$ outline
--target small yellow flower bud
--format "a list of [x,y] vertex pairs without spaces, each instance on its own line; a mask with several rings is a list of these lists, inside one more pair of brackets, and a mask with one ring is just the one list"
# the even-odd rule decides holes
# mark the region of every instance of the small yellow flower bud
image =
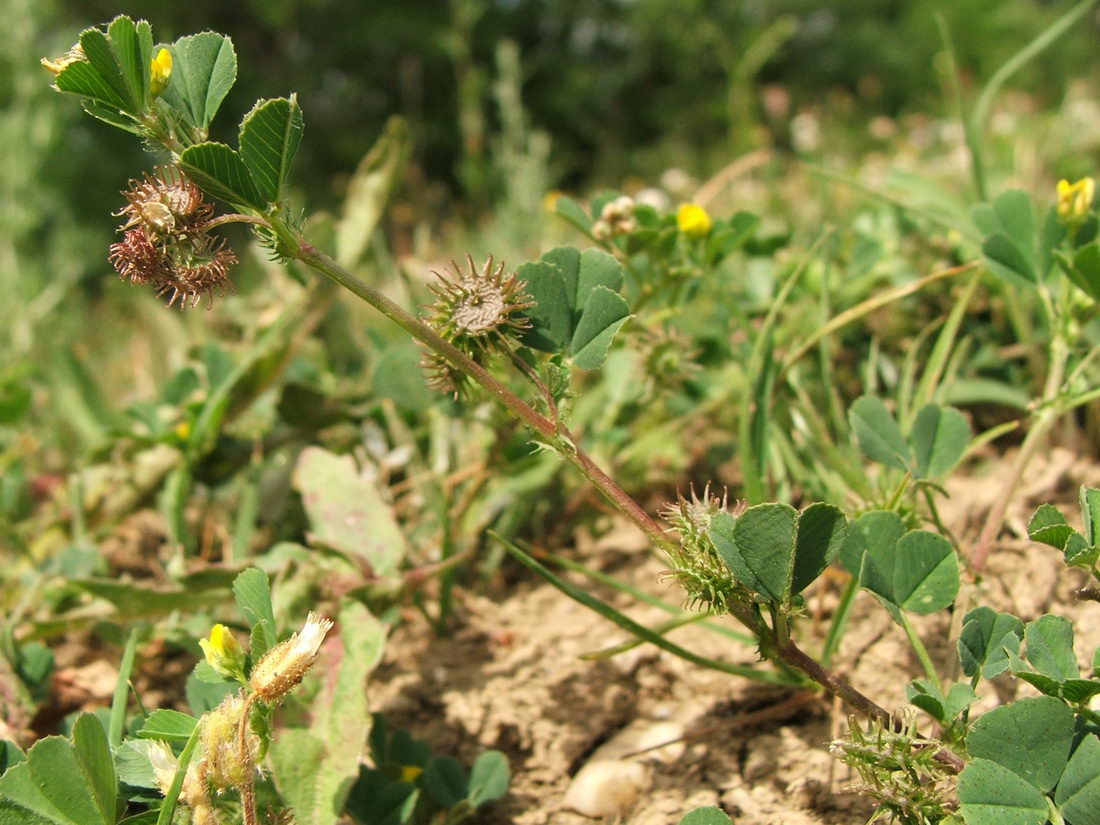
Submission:
[[713,222],[709,214],[702,206],[692,203],[685,203],[680,205],[677,214],[677,224],[680,232],[690,238],[703,238],[712,230]]
[[151,62],[150,90],[153,96],[159,96],[167,88],[172,71],[173,63],[171,53],[165,48],[161,48]]
[[211,630],[209,639],[201,639],[199,643],[204,652],[206,660],[211,667],[224,676],[244,681],[244,672],[245,654],[242,647],[229,630],[223,624],[215,624]]
[[1060,180],[1057,185],[1057,213],[1064,222],[1072,224],[1081,222],[1089,213],[1095,193],[1095,180],[1090,177],[1085,177],[1072,184],[1064,179]]
[[400,781],[405,782],[413,782],[424,771],[421,767],[414,765],[403,765],[401,769]]
[[254,667],[250,677],[250,685],[255,695],[268,703],[279,700],[298,684],[317,659],[322,642],[333,623],[329,620],[310,613],[302,630],[269,651]]
[[544,195],[543,202],[543,207],[545,211],[552,213],[555,211],[559,199],[563,196],[563,192],[559,190],[551,190]]

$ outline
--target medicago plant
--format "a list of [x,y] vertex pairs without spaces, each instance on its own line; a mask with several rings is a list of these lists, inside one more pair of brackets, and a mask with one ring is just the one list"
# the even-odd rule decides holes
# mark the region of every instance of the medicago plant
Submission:
[[[778,376],[795,365],[772,357],[777,316],[808,264],[795,262],[754,332],[738,430],[747,507],[705,492],[675,501],[663,522],[650,514],[586,452],[569,425],[571,411],[584,402],[577,371],[598,371],[613,354],[616,336],[635,334],[653,391],[691,383],[692,359],[661,319],[692,301],[711,271],[752,237],[758,220],[747,212],[716,219],[697,203],[671,214],[615,193],[594,199],[590,211],[563,197],[555,210],[596,244],[591,248],[558,247],[512,271],[493,261],[456,263],[435,288],[436,301],[424,319],[409,312],[306,239],[303,220],[287,198],[288,180],[303,133],[303,113],[295,96],[259,101],[240,124],[236,148],[208,140],[211,123],[235,78],[236,60],[229,38],[207,32],[155,47],[149,24],[119,17],[104,30],[89,28],[66,56],[46,63],[58,90],[80,98],[88,114],[141,138],[161,159],[125,191],[121,236],[108,255],[118,274],[182,307],[194,307],[227,291],[235,256],[216,231],[228,223],[246,223],[279,262],[301,264],[370,304],[418,342],[434,386],[459,400],[485,394],[499,404],[545,449],[572,465],[648,538],[693,606],[736,618],[770,666],[723,666],[732,673],[775,684],[818,688],[839,697],[856,714],[848,736],[833,744],[836,754],[855,769],[880,812],[907,823],[1091,823],[1100,809],[1100,740],[1088,699],[1100,691],[1100,672],[1078,673],[1070,623],[1052,615],[1028,622],[981,606],[966,613],[958,643],[960,681],[938,671],[910,619],[954,607],[963,577],[958,549],[935,510],[940,481],[966,452],[972,437],[963,415],[933,398],[959,326],[957,313],[939,334],[934,363],[895,413],[871,394],[851,405],[847,419],[866,457],[884,466],[878,489],[860,481],[859,459],[832,452],[856,468],[845,475],[862,504],[851,514],[828,502],[801,506],[768,501],[769,405]],[[1038,430],[1095,396],[1079,387],[1092,357],[1078,354],[1075,334],[1100,293],[1093,192],[1088,183],[1064,186],[1059,203],[1040,221],[1028,195],[1013,192],[974,209],[987,268],[1042,295],[1056,355],[1035,424]],[[236,746],[230,768],[209,770],[187,785],[186,748],[167,790],[200,817],[212,789],[235,788],[245,823],[256,821],[251,777],[267,746],[262,708],[280,697],[255,682],[281,648],[313,658],[326,626],[314,621],[281,646],[252,627],[253,669],[220,629],[206,641],[213,669],[248,684],[177,737],[200,742],[209,766],[220,746],[193,731],[219,731]],[[925,672],[908,687],[909,698],[936,726],[925,732],[914,715],[891,713],[829,668],[857,590],[870,591],[904,632]],[[399,748],[379,729],[372,745],[379,773],[363,772],[351,787],[344,772],[317,774],[310,750],[271,743],[275,784],[304,823],[320,798],[317,782],[336,784],[338,808],[365,822],[383,799],[400,796],[401,822],[414,818],[434,785],[458,775],[450,768],[424,769],[425,795],[410,788],[419,771],[382,770]],[[0,779],[0,806],[44,795],[27,783],[54,747],[89,765],[72,796],[96,800],[99,822],[110,822],[118,803],[118,736],[105,741],[93,722],[79,722],[72,739],[35,750]],[[837,561],[851,576],[822,652],[811,656],[797,639],[807,589]],[[521,547],[505,542],[512,556],[574,598],[648,641],[690,659],[690,654],[558,576]],[[477,764],[464,792],[430,815],[450,822],[504,791],[493,758]],[[1061,547],[1072,563],[1095,562],[1093,528],[1074,535],[1045,508],[1032,521],[1036,538]],[[981,682],[1010,670],[1043,693],[970,718]],[[143,750],[149,769],[167,776],[176,754],[159,748]],[[854,315],[831,320],[795,351],[800,355]],[[333,729],[314,729],[301,741],[325,754]],[[922,283],[977,271],[976,261],[929,275]],[[370,620],[361,605],[339,622],[342,630]],[[692,822],[715,822],[719,811],[689,813]],[[287,791],[301,771],[310,775],[309,788]],[[778,249],[784,239],[755,238],[761,247]],[[183,471],[176,478],[177,498],[189,480]],[[889,296],[860,308],[863,314],[889,301]],[[347,652],[363,640],[342,639]],[[642,330],[625,328],[633,314]],[[229,207],[219,215],[209,198]]]

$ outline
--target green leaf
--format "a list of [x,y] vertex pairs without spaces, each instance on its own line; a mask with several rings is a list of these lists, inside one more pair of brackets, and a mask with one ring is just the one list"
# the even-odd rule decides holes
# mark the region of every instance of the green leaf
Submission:
[[469,791],[468,800],[475,809],[501,797],[507,792],[510,780],[510,772],[507,759],[503,753],[497,750],[488,750],[479,754],[471,770],[469,781]]
[[1096,545],[1098,537],[1097,533],[1100,528],[1100,489],[1082,486],[1079,491],[1079,502],[1082,515],[1084,537],[1087,544]]
[[1051,504],[1041,504],[1027,524],[1028,535],[1031,540],[1040,542],[1059,550],[1063,550],[1069,538],[1075,532],[1067,523],[1061,512]]
[[20,762],[24,761],[25,756],[20,748],[11,741],[4,739],[0,739],[0,776],[9,769]]
[[445,808],[453,807],[466,798],[469,791],[465,770],[457,760],[449,757],[438,757],[430,760],[425,768],[422,780],[423,786],[435,802]]
[[358,825],[401,825],[406,821],[401,815],[406,802],[416,789],[412,783],[407,782],[393,781],[382,771],[361,766],[359,776],[348,796],[347,811]]
[[211,121],[236,79],[237,63],[232,41],[227,37],[211,31],[180,38],[167,47],[173,58],[173,68],[169,84],[161,97],[205,137]]
[[155,739],[169,741],[186,741],[190,736],[198,722],[197,718],[188,714],[169,709],[157,709],[150,714],[137,734],[140,739]]
[[103,117],[92,112],[94,116],[104,119],[108,117],[118,118],[106,121],[115,125],[134,122],[121,112],[127,108],[127,103],[114,86],[109,82],[87,61],[77,61],[68,65],[56,78],[55,85],[60,91],[79,95],[100,103],[107,107]]
[[964,674],[972,678],[981,670],[984,677],[989,679],[1005,671],[1010,664],[1004,650],[1006,643],[1014,650],[1018,650],[1024,631],[1024,624],[1020,619],[1007,613],[997,613],[989,607],[983,606],[967,612],[958,643],[958,652]]
[[789,596],[797,511],[786,503],[760,504],[749,508],[737,519],[722,512],[713,519],[710,535],[719,554],[738,582],[775,603],[784,603]]
[[101,84],[110,90],[107,96],[98,98],[105,102],[116,106],[120,109],[138,115],[143,108],[140,101],[135,100],[118,60],[115,49],[106,33],[97,28],[90,28],[83,31],[80,36],[80,43],[88,63],[99,77]]
[[789,604],[790,600],[816,579],[839,552],[846,539],[847,525],[841,512],[828,504],[813,504],[799,513],[787,504],[773,503],[754,506],[735,519],[727,514],[720,514],[713,519],[710,535],[723,561],[740,583],[776,603]]
[[590,238],[593,221],[580,205],[570,197],[562,195],[557,198],[554,207],[555,214],[563,218]]
[[1003,234],[997,233],[986,238],[982,245],[982,251],[987,265],[992,272],[1010,283],[1026,287],[1035,285],[1036,279],[1034,270],[1024,253],[1015,242]]
[[981,246],[990,270],[1005,279],[1023,286],[1034,286],[1038,281],[1036,244],[1037,224],[1034,204],[1027,193],[1017,190],[1010,190],[998,197],[992,206],[982,204],[973,210],[972,215],[977,226],[987,236]]
[[1064,271],[1071,281],[1095,301],[1100,301],[1100,246],[1096,243],[1091,243],[1078,250],[1073,259],[1071,264],[1064,266]]
[[834,506],[822,503],[814,503],[802,510],[799,516],[792,573],[791,596],[799,594],[822,574],[827,566],[837,557],[846,540],[848,527],[842,512]]
[[534,303],[525,313],[532,325],[523,336],[524,343],[532,348],[571,356],[577,365],[585,369],[595,369],[603,363],[613,337],[629,316],[629,306],[617,293],[623,282],[622,266],[611,256],[601,250],[590,249],[582,253],[570,247],[561,247],[548,251],[537,261],[524,264],[516,272]]
[[940,723],[948,724],[956,718],[979,697],[968,683],[957,683],[951,686],[945,697],[940,688],[929,680],[919,678],[906,686],[907,697],[912,704],[925,711]]
[[1070,756],[1074,735],[1075,718],[1072,710],[1063,702],[1047,696],[1025,698],[994,709],[981,716],[972,726],[967,736],[967,748],[972,757],[991,760],[1008,769],[1044,793],[1054,788]]
[[846,552],[848,557],[843,562],[851,574],[858,578],[862,569],[863,556],[869,547],[875,547],[878,554],[891,552],[898,539],[906,532],[905,525],[896,513],[888,511],[872,511],[862,515],[853,523],[849,533],[849,542],[851,546],[842,551],[842,558]]
[[123,78],[129,93],[129,98],[133,103],[135,112],[143,111],[148,107],[149,95],[150,66],[152,58],[152,39],[150,23],[142,20],[135,24],[129,17],[119,16],[109,24],[108,35]]
[[959,776],[958,793],[961,805],[960,810],[967,825],[1044,825],[1049,811],[1046,799],[1041,793],[1010,770],[988,759],[977,758],[970,762]]
[[292,478],[293,485],[299,492],[316,538],[332,547],[357,556],[369,563],[374,573],[382,577],[394,575],[407,552],[407,543],[390,506],[382,497],[376,482],[363,476],[358,470],[352,457],[333,454],[319,447],[307,447],[299,456]]
[[583,369],[596,369],[603,364],[615,334],[630,317],[629,308],[624,298],[604,286],[596,286],[587,294],[584,308],[572,336],[569,349],[576,365]]
[[208,587],[198,586],[188,589],[178,589],[168,590],[110,579],[86,578],[72,580],[71,584],[95,596],[112,603],[118,611],[118,617],[149,617],[163,615],[174,610],[192,610],[204,604],[214,604],[223,600],[226,594],[224,589],[216,585]]
[[712,806],[697,808],[685,815],[679,820],[678,825],[732,825],[732,819],[720,809]]
[[189,147],[180,155],[180,164],[205,192],[232,205],[249,206],[261,211],[265,210],[268,202],[258,188],[248,168],[239,154],[224,143],[206,142]]
[[282,199],[291,166],[302,137],[303,129],[303,115],[294,94],[289,97],[258,101],[242,121],[239,140],[241,157],[248,168],[262,197],[269,203],[275,203]]
[[956,409],[929,403],[918,412],[910,435],[910,439],[916,464],[916,478],[933,478],[945,474],[957,463],[964,453],[970,439],[970,428],[964,416]]
[[1054,799],[1068,825],[1089,825],[1100,822],[1100,739],[1094,734],[1089,734],[1082,739],[1071,757],[1060,778],[1054,795]]
[[39,740],[29,751],[25,760],[9,770],[0,779],[0,823],[26,825],[114,825],[117,796],[117,778],[105,731],[97,718],[90,714],[83,714],[73,727],[73,742],[61,737],[53,736]]
[[1026,645],[1027,658],[1036,671],[1059,682],[1078,677],[1079,669],[1073,648],[1074,632],[1072,624],[1065,618],[1048,614],[1040,617],[1026,625],[1024,638]]
[[525,283],[525,291],[535,304],[524,312],[532,326],[524,332],[522,339],[525,345],[546,352],[564,351],[571,337],[572,320],[564,276],[559,267],[544,260],[538,260],[521,265],[517,271],[517,278]]
[[905,533],[892,548],[886,543],[869,546],[864,555],[860,578],[861,585],[895,606],[920,615],[926,615],[949,606],[954,600],[959,590],[959,573],[958,560],[950,544],[943,536],[921,530]]
[[1068,679],[1061,684],[1061,696],[1067,701],[1074,704],[1081,704],[1086,702],[1096,695],[1100,695],[1100,681],[1089,679]]
[[855,433],[861,449],[867,457],[875,461],[904,470],[908,467],[909,449],[895,419],[880,399],[869,396],[863,396],[854,402],[849,411],[850,426]]
[[258,568],[250,567],[241,572],[232,583],[235,600],[250,627],[262,626],[262,649],[257,649],[255,644],[251,651],[254,662],[268,650],[275,646],[277,637],[269,581],[266,573]]
[[106,732],[100,720],[92,713],[83,713],[77,718],[72,731],[73,746],[77,759],[87,778],[94,802],[103,822],[114,823],[118,786],[118,782],[113,759]]

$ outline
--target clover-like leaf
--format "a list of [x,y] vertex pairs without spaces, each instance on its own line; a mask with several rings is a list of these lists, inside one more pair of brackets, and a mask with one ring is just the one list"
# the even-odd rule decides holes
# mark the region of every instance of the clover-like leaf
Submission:
[[676,825],[731,825],[732,822],[729,816],[720,809],[712,806],[697,808],[684,815]]
[[719,514],[714,518],[710,535],[721,558],[740,583],[775,603],[789,605],[791,599],[818,577],[825,568],[838,554],[846,539],[847,525],[839,509],[826,504],[812,504],[800,513],[786,504],[772,503],[753,506],[736,518],[728,514]]
[[1079,669],[1073,647],[1074,641],[1074,629],[1070,621],[1063,617],[1048,614],[1026,624],[1024,637],[1027,659],[1036,671],[1059,682],[1079,677]]
[[535,304],[524,312],[532,325],[523,335],[524,344],[536,349],[568,355],[583,369],[595,369],[603,363],[614,336],[629,317],[629,307],[618,293],[623,281],[622,267],[614,258],[601,250],[591,249],[582,252],[564,247],[550,250],[539,259],[521,266],[516,273]]
[[1088,734],[1082,738],[1062,773],[1055,791],[1054,799],[1065,821],[1071,825],[1086,825],[1100,821],[1100,739],[1094,734]]
[[1075,718],[1072,710],[1063,702],[1047,696],[1024,698],[1010,704],[1001,706],[984,714],[972,725],[966,740],[968,751],[972,757],[992,760],[1025,780],[1044,794],[1054,788],[1069,759],[1074,739]]
[[928,531],[918,530],[909,532],[899,538],[893,546],[885,542],[868,547],[864,555],[860,578],[861,585],[876,594],[889,604],[913,613],[925,615],[949,606],[957,595],[960,582],[958,560],[950,544],[944,537]]
[[854,402],[849,411],[849,421],[861,449],[867,457],[875,461],[904,470],[908,467],[910,456],[909,448],[894,417],[879,398],[868,396],[863,396]]
[[242,121],[240,132],[240,154],[262,196],[270,203],[278,202],[282,197],[291,166],[302,137],[303,129],[303,116],[294,94],[287,98],[260,100]]
[[1095,301],[1100,301],[1100,244],[1091,243],[1078,250],[1071,261],[1063,261],[1062,269],[1070,280],[1091,298]]
[[1028,193],[1017,190],[1011,190],[999,196],[993,204],[981,204],[972,209],[972,217],[979,230],[986,235],[982,245],[982,251],[989,269],[1004,279],[1022,286],[1035,286],[1041,274],[1039,258],[1036,248],[1037,222],[1034,205]]
[[1042,825],[1046,822],[1049,811],[1046,797],[1030,784],[1010,770],[989,759],[978,758],[971,761],[959,776],[958,791],[961,812],[967,825]]
[[985,605],[966,613],[958,643],[958,651],[964,675],[972,677],[980,671],[985,678],[992,678],[1009,668],[1009,660],[1005,651],[1006,645],[1011,652],[1018,652],[1024,632],[1024,622],[1009,613],[998,613]]
[[232,41],[226,36],[212,32],[205,32],[181,38],[167,46],[173,58],[173,67],[170,81],[162,96],[164,101],[183,116],[188,123],[199,131],[199,136],[205,138],[211,121],[236,80],[237,62]]
[[214,142],[206,142],[189,147],[180,155],[180,164],[203,190],[212,196],[234,205],[252,207],[259,210],[266,209],[268,202],[257,186],[249,169],[239,153],[225,144]]
[[929,403],[918,412],[909,437],[916,466],[916,478],[934,478],[947,473],[962,457],[970,440],[970,428],[964,416],[956,409]]
[[90,714],[82,714],[74,724],[72,741],[54,735],[40,740],[27,752],[25,759],[0,776],[0,824],[5,825],[115,825],[118,781],[106,733],[99,719]]

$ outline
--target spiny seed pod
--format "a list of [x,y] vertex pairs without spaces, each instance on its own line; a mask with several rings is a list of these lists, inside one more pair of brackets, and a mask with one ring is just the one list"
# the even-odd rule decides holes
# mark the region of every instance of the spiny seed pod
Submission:
[[426,374],[428,385],[432,388],[446,395],[450,395],[457,400],[467,388],[469,384],[467,377],[462,371],[454,367],[451,363],[434,351],[425,351],[421,360],[421,367]]
[[523,284],[514,273],[506,275],[503,261],[494,269],[492,255],[478,271],[471,256],[466,255],[468,270],[464,271],[455,261],[451,262],[452,271],[446,275],[433,271],[441,283],[429,287],[438,298],[432,306],[432,324],[445,338],[466,351],[490,349],[505,336],[517,334],[530,327],[530,323],[521,313],[532,305],[523,290]]
[[693,490],[690,499],[680,496],[677,501],[667,506],[662,514],[680,534],[680,547],[668,553],[669,570],[663,576],[676,580],[686,591],[688,605],[693,607],[704,604],[725,611],[732,602],[741,600],[744,593],[719,555],[709,534],[715,515],[726,510],[727,502],[725,497],[710,496],[709,485],[700,498]]
[[256,665],[251,673],[249,683],[254,695],[266,702],[271,703],[278,701],[299,683],[318,657],[320,647],[333,622],[310,612],[303,629],[266,653]]
[[231,788],[239,789],[248,786],[257,767],[261,743],[246,721],[245,749],[241,751],[238,733],[243,714],[249,711],[245,701],[238,693],[228,697],[216,708],[205,715],[202,720],[201,742],[204,756],[205,772],[211,784],[220,790]]
[[230,287],[227,275],[229,267],[237,263],[237,258],[222,239],[209,234],[208,225],[215,208],[203,200],[202,191],[177,167],[157,167],[152,175],[130,182],[130,188],[124,194],[128,203],[117,214],[126,219],[119,229],[124,233],[123,240],[110,246],[108,260],[123,278],[135,284],[151,283],[158,296],[167,296],[169,307],[178,301],[181,308],[195,307],[205,295],[212,300],[215,293],[224,294]]
[[141,223],[157,233],[171,232],[177,226],[191,228],[210,219],[214,212],[213,205],[204,201],[203,193],[179,167],[158,167],[154,169],[152,174],[145,174],[142,180],[130,180],[128,189],[122,193],[129,203],[116,214],[128,218],[119,229],[123,231]]

